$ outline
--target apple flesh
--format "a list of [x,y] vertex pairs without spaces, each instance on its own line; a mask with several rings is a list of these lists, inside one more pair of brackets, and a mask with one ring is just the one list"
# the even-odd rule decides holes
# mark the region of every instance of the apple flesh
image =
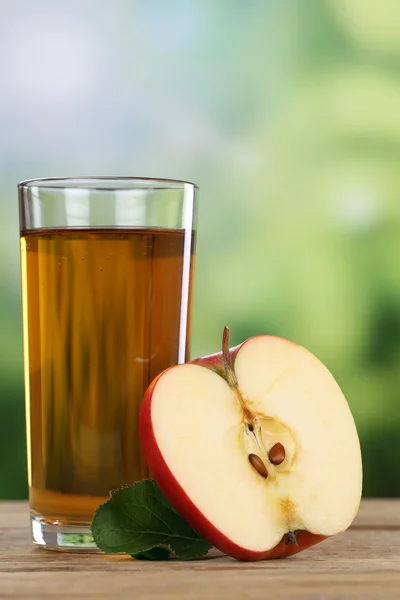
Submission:
[[153,478],[173,506],[189,524],[218,549],[239,560],[257,560],[294,554],[346,529],[354,519],[360,503],[362,480],[361,454],[356,428],[348,405],[338,385],[326,367],[306,349],[281,338],[265,335],[250,338],[238,347],[228,350],[228,329],[224,331],[224,352],[166,369],[151,383],[143,399],[139,420],[139,431],[143,452]]

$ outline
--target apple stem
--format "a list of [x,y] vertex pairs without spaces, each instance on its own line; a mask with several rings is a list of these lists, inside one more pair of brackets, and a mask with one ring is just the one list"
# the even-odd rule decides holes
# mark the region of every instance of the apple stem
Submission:
[[230,329],[225,325],[223,332],[222,345],[222,349],[224,365],[228,384],[233,388],[237,388],[238,386],[237,378],[232,365],[229,349],[229,345]]
[[226,379],[230,387],[235,390],[237,397],[246,418],[250,423],[254,421],[253,415],[246,406],[240,391],[239,388],[237,378],[232,364],[231,357],[229,349],[229,342],[230,330],[226,325],[223,330],[222,345],[222,352],[225,371],[226,375]]

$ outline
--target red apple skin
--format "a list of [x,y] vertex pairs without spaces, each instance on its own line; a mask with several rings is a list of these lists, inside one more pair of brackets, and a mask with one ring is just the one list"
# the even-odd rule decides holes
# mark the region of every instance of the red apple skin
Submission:
[[[223,358],[222,353],[215,353],[190,361],[190,364],[195,364],[209,369],[224,377],[225,370]],[[241,346],[238,346],[230,349],[229,351],[231,360],[231,364],[233,365],[236,357],[236,355]]]
[[[222,376],[224,376],[225,370],[223,356],[221,352],[211,354],[200,358],[194,359],[189,363],[205,367],[213,371]],[[269,338],[278,339],[285,342],[285,343],[294,346],[298,345],[284,338],[264,334],[249,338],[242,343],[235,347],[230,348],[229,351],[232,367],[233,366],[238,352],[241,348],[251,340],[259,338]]]
[[[152,396],[159,380],[169,369],[180,368],[180,364],[167,369],[156,377],[146,391],[141,406],[139,418],[139,435],[143,452],[152,477],[170,503],[185,520],[201,535],[222,552],[240,561],[256,561],[266,559],[281,558],[291,556],[324,540],[326,536],[319,535],[304,531],[296,531],[297,544],[287,543],[284,536],[273,549],[265,551],[252,551],[238,545],[218,530],[198,509],[183,489],[170,470],[163,457],[158,446],[153,430],[151,414]],[[190,364],[196,364],[220,373],[224,370],[222,353],[218,353],[193,360]],[[232,365],[240,347],[249,340],[230,350]]]

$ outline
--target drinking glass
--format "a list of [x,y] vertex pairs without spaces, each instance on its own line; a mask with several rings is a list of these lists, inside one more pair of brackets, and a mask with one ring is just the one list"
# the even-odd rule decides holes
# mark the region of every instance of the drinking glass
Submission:
[[148,476],[138,437],[137,425],[140,402],[149,383],[162,369],[188,360],[196,217],[196,185],[182,181],[126,177],[87,177],[83,178],[55,178],[24,181],[19,186],[25,384],[30,508],[33,540],[37,545],[52,549],[96,550],[89,526],[95,511],[108,497],[109,491]]

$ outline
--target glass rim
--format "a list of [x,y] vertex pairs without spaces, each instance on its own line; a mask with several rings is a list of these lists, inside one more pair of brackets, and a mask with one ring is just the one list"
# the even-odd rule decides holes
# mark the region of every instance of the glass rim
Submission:
[[[117,191],[121,189],[118,185],[118,181],[127,184],[131,182],[132,186],[126,185],[122,188],[127,190],[148,189],[162,190],[165,189],[181,189],[185,186],[190,186],[195,190],[199,189],[197,185],[192,182],[176,179],[149,177],[127,176],[68,176],[64,177],[54,177],[36,178],[23,180],[18,183],[18,189],[29,189],[33,187],[37,187],[47,189],[67,189],[70,187],[77,189],[99,191]],[[114,185],[101,187],[102,182],[114,183]]]

